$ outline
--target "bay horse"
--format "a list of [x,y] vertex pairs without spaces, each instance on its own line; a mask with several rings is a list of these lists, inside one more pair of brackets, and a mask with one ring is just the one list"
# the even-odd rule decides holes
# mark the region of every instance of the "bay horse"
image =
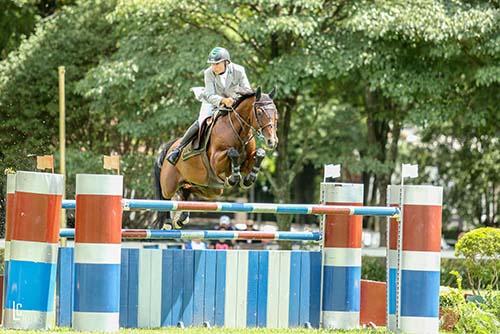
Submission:
[[[268,94],[262,93],[260,87],[255,92],[251,91],[244,92],[235,102],[227,114],[217,117],[209,138],[205,152],[185,160],[181,157],[175,166],[169,163],[165,158],[172,148],[179,143],[179,137],[163,145],[155,163],[153,172],[154,178],[155,198],[162,200],[170,199],[184,201],[192,194],[205,199],[213,199],[223,194],[224,189],[238,185],[245,189],[251,187],[255,182],[265,155],[264,149],[256,147],[255,135],[263,137],[266,149],[274,150],[278,144],[277,131],[278,112],[273,100],[275,88]],[[189,212],[175,211],[170,221],[168,212],[158,212],[158,217],[155,225],[162,229],[180,229],[189,221]]]

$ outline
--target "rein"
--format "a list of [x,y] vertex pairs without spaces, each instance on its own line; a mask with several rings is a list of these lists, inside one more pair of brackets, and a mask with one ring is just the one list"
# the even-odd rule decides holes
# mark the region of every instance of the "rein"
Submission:
[[263,138],[262,131],[266,128],[272,125],[272,120],[267,124],[263,126],[260,122],[260,120],[257,116],[257,109],[263,111],[270,120],[271,118],[265,106],[274,104],[272,101],[265,103],[259,103],[255,102],[252,107],[253,116],[254,116],[258,124],[258,130],[249,123],[231,106],[231,111],[233,111],[243,131],[246,128],[251,128],[252,132],[248,139],[245,141],[238,133],[235,128],[230,113],[229,115],[229,119],[231,127],[233,131],[237,137],[244,149],[248,143],[255,137],[256,132],[259,138]]

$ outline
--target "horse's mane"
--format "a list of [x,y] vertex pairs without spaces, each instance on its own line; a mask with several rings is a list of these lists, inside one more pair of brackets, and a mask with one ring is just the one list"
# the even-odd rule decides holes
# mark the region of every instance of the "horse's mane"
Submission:
[[[233,105],[234,110],[235,109],[245,100],[256,95],[255,91],[251,89],[240,89],[237,93],[237,97]],[[272,102],[272,99],[266,94],[262,94],[260,100],[259,98],[259,102]]]
[[240,89],[237,93],[237,97],[233,105],[233,108],[236,109],[242,102],[248,98],[255,96],[256,92],[251,89]]

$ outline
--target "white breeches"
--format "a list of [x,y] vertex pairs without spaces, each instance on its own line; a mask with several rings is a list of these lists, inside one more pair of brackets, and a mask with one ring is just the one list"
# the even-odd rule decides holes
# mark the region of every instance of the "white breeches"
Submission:
[[200,109],[198,120],[199,125],[201,125],[205,119],[211,116],[213,116],[215,109],[213,105],[209,103],[203,102]]

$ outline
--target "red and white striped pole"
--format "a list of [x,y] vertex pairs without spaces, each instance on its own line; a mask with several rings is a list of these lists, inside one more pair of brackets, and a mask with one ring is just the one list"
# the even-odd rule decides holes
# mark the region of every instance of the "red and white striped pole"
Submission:
[[47,329],[55,326],[55,315],[54,308],[56,271],[61,207],[64,184],[62,175],[21,171],[16,173],[14,211],[12,224],[13,228],[10,245],[10,256],[7,285],[4,324],[5,328],[22,329]]

